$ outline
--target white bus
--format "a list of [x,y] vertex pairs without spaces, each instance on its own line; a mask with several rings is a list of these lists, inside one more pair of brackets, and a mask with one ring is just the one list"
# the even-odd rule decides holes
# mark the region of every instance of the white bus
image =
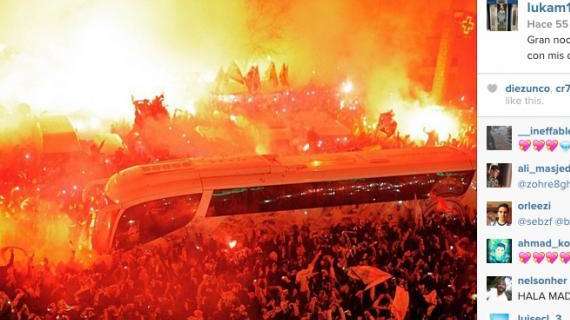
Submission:
[[461,196],[468,189],[475,172],[474,154],[450,147],[421,148],[384,150],[371,152],[354,152],[314,155],[284,156],[259,156],[212,159],[185,159],[135,166],[116,173],[105,183],[104,190],[105,206],[93,213],[90,233],[93,247],[97,252],[108,252],[126,249],[157,239],[188,225],[195,219],[239,214],[284,212],[296,210],[427,198],[432,193],[442,196]]

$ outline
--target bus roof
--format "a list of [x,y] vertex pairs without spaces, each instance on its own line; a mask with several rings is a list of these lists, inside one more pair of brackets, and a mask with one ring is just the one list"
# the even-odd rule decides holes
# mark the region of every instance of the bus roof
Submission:
[[473,153],[450,147],[424,147],[420,148],[394,149],[338,153],[285,156],[270,155],[227,158],[196,158],[165,161],[152,164],[134,166],[114,174],[107,183],[105,188],[107,196],[117,204],[126,205],[166,197],[184,194],[201,193],[206,190],[244,186],[267,185],[322,181],[330,181],[357,178],[408,175],[449,171],[466,171],[475,169],[475,159]]

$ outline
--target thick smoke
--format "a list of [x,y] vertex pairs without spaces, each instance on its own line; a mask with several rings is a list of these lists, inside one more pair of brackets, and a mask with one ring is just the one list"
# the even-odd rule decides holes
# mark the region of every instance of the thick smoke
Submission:
[[[25,101],[36,110],[60,113],[82,112],[110,118],[129,117],[130,113],[130,95],[149,97],[164,92],[169,106],[186,108],[207,91],[207,82],[212,80],[219,68],[235,60],[243,69],[254,63],[261,64],[271,61],[289,64],[294,84],[303,84],[310,80],[322,83],[336,83],[345,78],[350,78],[360,84],[370,104],[381,104],[389,94],[407,94],[410,89],[409,75],[425,64],[435,64],[438,37],[441,33],[441,15],[450,13],[451,1],[332,1],[326,0],[308,1],[161,1],[157,2],[131,1],[72,1],[58,0],[47,11],[40,1],[3,1],[0,6],[0,103],[11,105]],[[422,85],[428,89],[431,84],[427,82]]]

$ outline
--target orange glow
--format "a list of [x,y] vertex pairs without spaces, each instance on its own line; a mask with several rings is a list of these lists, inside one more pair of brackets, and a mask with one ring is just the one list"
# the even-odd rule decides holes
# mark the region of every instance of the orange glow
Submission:
[[310,163],[311,166],[314,167],[320,167],[322,163],[322,161],[318,160],[312,160]]
[[347,94],[351,93],[354,89],[354,84],[349,80],[345,80],[341,85],[341,92],[345,94]]
[[[35,213],[34,219],[27,217],[21,217],[22,213],[16,215],[12,215],[4,211],[0,211],[0,248],[7,246],[21,248],[26,252],[27,257],[17,255],[17,259],[25,262],[28,257],[34,256],[35,261],[40,261],[45,258],[54,263],[60,262],[69,261],[75,252],[75,261],[84,263],[88,263],[92,259],[89,241],[85,237],[81,237],[72,233],[75,228],[73,222],[66,214],[58,213],[57,214],[44,212]],[[28,215],[33,215],[34,213],[27,212]],[[7,257],[0,257],[1,261]],[[25,233],[25,237],[21,236]]]
[[367,108],[367,114],[362,120],[363,127],[370,132],[376,130],[377,124],[373,119],[377,119],[380,112],[394,111],[394,119],[398,125],[397,129],[401,136],[407,136],[413,141],[419,144],[424,143],[428,141],[430,132],[436,133],[439,143],[453,139],[459,139],[463,126],[467,125],[461,115],[459,110],[434,103],[429,94],[424,92],[420,92],[420,98],[415,100],[407,99],[399,95],[389,95],[380,102],[376,102],[375,105],[384,105],[383,109],[371,106]]
[[446,111],[444,107],[434,105],[423,106],[417,106],[406,113],[400,114],[397,117],[401,132],[404,134],[409,134],[412,140],[425,142],[428,138],[428,132],[432,131],[436,132],[440,140],[446,141],[449,137],[454,138],[458,138],[460,129],[460,120],[449,111]]

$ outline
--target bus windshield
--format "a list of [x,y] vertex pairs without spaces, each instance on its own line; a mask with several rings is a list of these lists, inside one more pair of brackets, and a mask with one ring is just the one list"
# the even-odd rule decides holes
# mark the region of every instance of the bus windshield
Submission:
[[166,235],[184,226],[190,222],[195,215],[201,198],[201,194],[186,195],[166,198],[145,202],[126,209],[120,218],[117,227],[114,240],[114,247],[118,249],[128,249],[138,244],[145,243]]

